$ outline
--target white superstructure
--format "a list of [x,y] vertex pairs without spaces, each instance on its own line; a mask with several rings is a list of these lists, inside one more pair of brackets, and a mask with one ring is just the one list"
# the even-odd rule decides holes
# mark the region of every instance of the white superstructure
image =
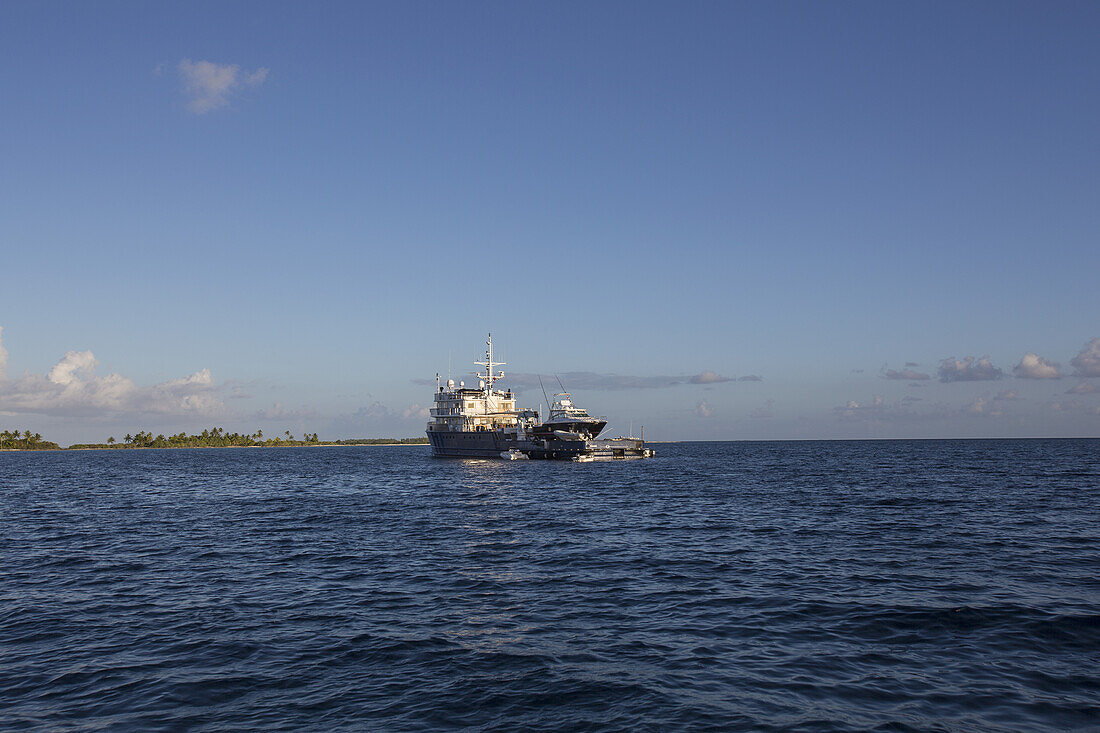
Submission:
[[486,343],[485,360],[474,363],[484,367],[484,371],[474,372],[478,379],[477,387],[467,387],[461,381],[456,389],[454,381],[449,379],[445,385],[440,383],[440,376],[436,375],[437,388],[433,399],[434,405],[430,412],[431,418],[427,426],[428,432],[450,431],[463,432],[476,432],[502,430],[510,432],[517,428],[521,417],[527,416],[530,411],[517,411],[515,398],[511,390],[504,391],[493,389],[495,381],[503,378],[504,374],[493,370],[506,363],[494,361],[491,333]]

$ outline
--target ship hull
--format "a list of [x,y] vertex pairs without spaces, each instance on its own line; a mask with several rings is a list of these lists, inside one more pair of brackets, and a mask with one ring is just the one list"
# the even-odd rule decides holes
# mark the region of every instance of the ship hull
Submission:
[[433,456],[449,458],[499,458],[508,451],[515,449],[532,459],[569,460],[587,452],[589,446],[585,440],[548,439],[534,436],[528,440],[517,440],[501,431],[477,431],[473,432],[453,431],[427,431]]
[[433,456],[440,457],[474,458],[483,457],[499,458],[500,454],[515,446],[517,441],[505,439],[503,435],[494,431],[475,432],[459,431],[428,431],[428,436]]
[[556,431],[577,433],[587,439],[594,439],[602,432],[606,425],[606,420],[592,419],[594,420],[577,420],[542,423],[531,430],[532,435],[552,435]]

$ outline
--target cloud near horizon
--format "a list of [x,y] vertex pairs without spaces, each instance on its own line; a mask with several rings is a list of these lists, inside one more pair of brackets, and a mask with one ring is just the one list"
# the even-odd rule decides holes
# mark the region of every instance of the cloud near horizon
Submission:
[[834,412],[839,418],[848,420],[859,419],[866,417],[876,417],[885,413],[888,408],[883,395],[873,395],[871,403],[864,403],[854,400],[849,400],[845,405],[834,407]]
[[1063,376],[1060,370],[1060,365],[1029,351],[1022,358],[1020,362],[1013,369],[1013,373],[1017,378],[1030,379],[1059,379]]
[[[687,384],[698,385],[707,385],[730,382],[759,382],[764,380],[756,374],[737,377],[728,377],[709,370],[705,370],[697,374],[689,376],[670,376],[666,375],[642,376],[603,374],[586,371],[563,372],[558,375],[566,389],[606,391],[637,389],[655,389]],[[501,382],[505,385],[517,390],[525,388],[538,388],[540,384],[540,375],[531,373],[508,372]],[[542,383],[547,389],[556,384],[555,376],[542,376]],[[419,378],[411,380],[415,384],[434,386],[436,380]]]
[[203,60],[194,62],[186,58],[180,61],[177,67],[188,100],[187,105],[188,109],[195,114],[200,115],[228,105],[232,95],[243,88],[250,87],[257,87],[263,84],[269,72],[268,68],[262,67],[252,71],[242,70],[237,64],[220,64]]
[[970,355],[961,361],[951,356],[941,362],[938,372],[940,381],[945,383],[965,381],[992,381],[1002,379],[1003,371],[992,364],[988,355],[978,359]]
[[1070,363],[1075,369],[1076,376],[1089,378],[1096,377],[1100,377],[1100,337],[1092,339],[1085,344],[1076,356],[1071,359]]
[[931,379],[930,375],[907,368],[900,370],[889,369],[882,373],[882,378],[893,380],[922,381]]
[[1003,417],[1003,402],[1019,401],[1016,390],[1004,390],[991,397],[979,396],[963,408],[963,414],[987,417]]
[[[190,375],[149,386],[140,386],[121,374],[114,373],[101,377],[94,374],[98,361],[92,352],[70,350],[45,374],[27,374],[15,379],[8,379],[4,370],[0,369],[0,411],[16,414],[36,414],[68,417],[128,414],[148,414],[194,416],[221,416],[227,411],[209,370],[205,368]],[[6,353],[0,340],[0,366],[6,366]]]

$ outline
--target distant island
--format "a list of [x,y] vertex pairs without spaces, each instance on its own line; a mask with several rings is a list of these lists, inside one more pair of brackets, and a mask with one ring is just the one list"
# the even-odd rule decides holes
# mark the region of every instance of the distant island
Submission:
[[0,450],[77,450],[100,449],[189,448],[269,447],[347,446],[362,445],[415,445],[428,443],[427,437],[401,438],[368,438],[327,441],[320,440],[317,433],[304,433],[300,439],[296,438],[288,431],[273,437],[265,437],[261,429],[252,434],[227,433],[222,427],[203,430],[201,434],[188,435],[182,432],[174,435],[153,434],[145,431],[125,435],[121,443],[112,436],[104,443],[76,444],[63,448],[54,442],[44,440],[40,434],[28,431],[0,431]]

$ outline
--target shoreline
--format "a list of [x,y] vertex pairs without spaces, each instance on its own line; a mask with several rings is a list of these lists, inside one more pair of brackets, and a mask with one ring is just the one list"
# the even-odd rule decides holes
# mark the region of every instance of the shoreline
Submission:
[[153,447],[96,447],[31,449],[21,448],[0,448],[0,453],[15,452],[43,453],[47,452],[92,451],[130,451],[153,450],[193,450],[254,449],[291,448],[361,448],[384,447],[409,447],[430,446],[428,442],[422,443],[370,443],[348,444],[324,443],[301,445],[285,445],[219,446],[175,446]]

